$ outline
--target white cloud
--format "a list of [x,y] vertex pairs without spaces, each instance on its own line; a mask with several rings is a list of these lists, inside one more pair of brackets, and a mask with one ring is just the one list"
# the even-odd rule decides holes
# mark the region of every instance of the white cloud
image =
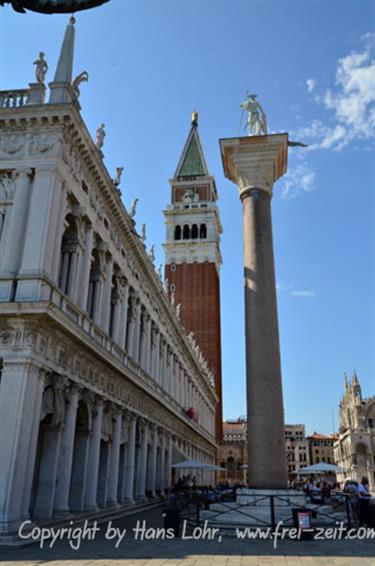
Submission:
[[307,79],[306,82],[307,87],[309,92],[312,92],[314,89],[316,85],[316,80],[314,79]]
[[309,290],[299,290],[291,291],[290,294],[291,296],[298,297],[312,297],[316,295],[315,291],[311,289]]
[[307,162],[302,162],[290,170],[284,177],[284,183],[281,189],[281,198],[286,199],[294,198],[303,192],[307,192],[314,189],[315,178],[315,174]]
[[[319,120],[315,120],[299,131],[298,136],[311,143],[310,150],[319,148],[339,150],[354,140],[367,140],[375,137],[375,60],[371,58],[371,43],[374,38],[375,34],[367,34],[362,38],[366,46],[360,51],[353,51],[348,55],[338,60],[334,87],[328,89],[320,96],[316,97],[316,101],[321,103],[331,114],[331,123],[326,124]],[[316,85],[311,83],[312,79],[308,79],[306,83],[310,92]]]

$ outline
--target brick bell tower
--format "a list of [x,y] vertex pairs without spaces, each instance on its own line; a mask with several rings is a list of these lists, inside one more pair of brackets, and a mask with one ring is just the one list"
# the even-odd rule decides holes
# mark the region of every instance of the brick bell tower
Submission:
[[193,332],[196,341],[205,357],[209,367],[213,373],[219,401],[216,414],[216,438],[219,443],[222,437],[222,390],[221,357],[220,294],[220,268],[222,261],[220,250],[220,235],[222,231],[217,203],[218,196],[214,178],[209,174],[198,132],[198,113],[193,111],[191,128],[174,176],[170,181],[171,189],[171,204],[163,211],[167,228],[166,241],[164,245],[165,257],[165,276],[169,283],[170,293],[174,293],[176,305],[180,304],[181,321],[188,333]]

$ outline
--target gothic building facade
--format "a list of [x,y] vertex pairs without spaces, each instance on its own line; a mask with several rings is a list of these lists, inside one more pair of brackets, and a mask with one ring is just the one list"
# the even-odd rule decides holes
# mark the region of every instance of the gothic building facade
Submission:
[[171,189],[171,202],[164,211],[167,232],[164,246],[166,263],[165,276],[169,284],[170,295],[180,310],[181,320],[195,346],[207,362],[209,370],[213,376],[215,387],[219,400],[216,410],[216,438],[219,443],[222,436],[222,389],[221,356],[220,299],[220,268],[222,261],[220,251],[220,238],[222,230],[217,202],[218,198],[215,180],[209,173],[198,131],[198,114],[193,111],[191,128],[174,175],[170,181]]
[[188,457],[209,463],[215,463],[215,412],[218,399],[208,365],[187,336],[175,307],[155,270],[152,253],[148,253],[134,221],[135,205],[129,214],[120,198],[119,176],[113,181],[103,162],[104,129],[99,127],[95,144],[79,112],[79,77],[72,82],[74,19],[70,19],[47,103],[42,63],[36,81],[27,89],[0,92],[0,374],[0,537],[7,539],[24,519],[45,521],[59,515],[98,511],[165,494],[172,482],[172,464]]
[[363,399],[360,383],[355,372],[350,382],[345,375],[344,394],[340,403],[339,410],[340,427],[333,449],[335,462],[346,471],[338,475],[339,482],[347,478],[360,481],[363,476],[369,477],[370,491],[375,492],[375,396]]

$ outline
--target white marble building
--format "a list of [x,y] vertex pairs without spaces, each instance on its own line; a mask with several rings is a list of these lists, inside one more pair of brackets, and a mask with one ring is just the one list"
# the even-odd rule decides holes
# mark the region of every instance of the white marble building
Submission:
[[[114,182],[104,164],[102,151],[104,130],[99,128],[95,144],[80,115],[78,81],[72,81],[74,37],[74,22],[72,18],[66,31],[54,80],[45,88],[43,68],[39,69],[38,80],[27,89],[0,92],[0,434],[0,534],[5,540],[25,518],[47,520],[59,515],[99,510],[163,495],[172,482],[171,464],[185,457],[215,463],[215,407],[217,399],[212,380],[185,333],[176,310],[154,269],[152,256],[137,233],[133,210],[129,215],[119,195],[118,179]],[[188,417],[187,408],[195,407],[200,421]]]

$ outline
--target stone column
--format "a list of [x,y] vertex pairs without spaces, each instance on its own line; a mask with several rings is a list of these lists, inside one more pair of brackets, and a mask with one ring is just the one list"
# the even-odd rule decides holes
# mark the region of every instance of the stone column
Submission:
[[101,306],[100,319],[100,325],[107,334],[109,330],[109,326],[110,310],[111,306],[110,302],[111,300],[112,282],[113,262],[112,258],[109,254],[106,258],[105,269],[105,278],[103,286]]
[[29,209],[28,205],[30,197],[30,180],[32,173],[31,169],[26,168],[17,170],[13,173],[12,178],[15,179],[15,190],[14,203],[11,212],[11,216],[7,238],[8,245],[5,247],[1,270],[5,274],[14,274],[18,273],[22,256],[22,250],[25,240],[25,233],[27,222],[27,217]]
[[136,431],[137,419],[135,415],[131,415],[129,419],[129,435],[128,450],[126,470],[127,470],[126,476],[125,499],[126,504],[133,503],[134,499],[134,478],[135,458],[136,436]]
[[120,297],[120,301],[118,319],[118,325],[114,335],[114,338],[118,343],[121,348],[125,348],[126,336],[128,307],[129,287],[128,283],[124,279],[120,282],[119,293]]
[[118,501],[117,497],[118,489],[119,463],[120,444],[121,438],[122,420],[122,416],[120,412],[116,414],[114,427],[114,431],[112,440],[112,444],[110,462],[110,466],[107,501],[109,506],[118,506]]
[[162,496],[166,495],[164,490],[165,486],[165,473],[166,463],[165,459],[166,439],[166,434],[165,430],[162,430],[161,435],[161,455],[160,476],[160,495]]
[[132,356],[134,360],[138,362],[139,360],[140,337],[141,325],[141,304],[138,298],[135,303],[135,311],[134,330],[133,343]]
[[127,328],[126,332],[125,341],[126,350],[129,356],[133,356],[135,333],[135,305],[136,297],[134,292],[131,288],[129,291],[129,300],[127,312],[127,318],[126,322]]
[[137,497],[138,500],[144,500],[145,498],[146,483],[147,463],[148,436],[148,424],[145,420],[141,432],[141,452],[140,467],[139,471],[140,475],[139,480],[137,483],[138,488]]
[[0,535],[6,535],[15,532],[25,516],[24,501],[25,497],[29,501],[30,496],[31,484],[28,480],[33,471],[36,451],[36,438],[38,427],[33,425],[35,421],[39,422],[41,409],[42,391],[39,369],[30,362],[22,362],[18,360],[5,360],[0,381],[0,445],[1,449],[0,468],[1,487],[0,492]]
[[90,270],[91,266],[93,244],[94,234],[93,228],[91,223],[86,224],[85,239],[84,250],[81,265],[81,270],[80,274],[81,278],[79,286],[78,304],[82,310],[86,310],[87,306],[87,299],[89,287]]
[[168,490],[171,488],[172,480],[172,470],[171,466],[173,462],[172,461],[173,441],[172,436],[168,431],[166,440],[167,442],[168,452],[169,456],[168,461],[168,465],[166,471],[166,487]]
[[65,514],[70,512],[69,507],[69,496],[71,477],[73,457],[76,418],[79,396],[79,388],[73,384],[69,392],[67,400],[68,404],[65,416],[65,425],[62,437],[60,450],[58,475],[55,496],[55,503],[54,508],[56,514]]
[[[36,390],[36,403],[33,409],[34,412],[31,426],[30,425],[31,440],[28,447],[28,453],[27,460],[29,471],[34,470],[35,466],[36,453],[38,444],[38,440],[40,428],[40,423],[43,399],[43,392],[46,381],[49,380],[50,374],[46,370],[42,369],[38,372],[39,381],[38,382],[38,390]],[[24,484],[23,492],[24,492],[22,504],[22,515],[26,520],[29,516],[29,511],[33,479],[33,473],[30,472],[28,475]]]
[[27,226],[25,231],[21,265],[19,271],[21,275],[35,276],[35,279],[21,279],[17,287],[16,301],[39,300],[49,297],[49,288],[41,280],[41,276],[53,276],[51,271],[55,254],[60,252],[56,243],[56,226],[53,220],[53,213],[55,201],[60,193],[60,189],[56,190],[57,185],[61,182],[56,170],[48,166],[36,168],[29,205]]
[[284,423],[277,309],[271,214],[271,202],[273,183],[286,172],[288,134],[275,134],[267,136],[251,136],[244,138],[225,139],[220,142],[225,175],[238,185],[240,197],[243,207],[244,263],[245,309],[248,428],[248,467],[250,487],[262,489],[285,489],[287,485],[287,474],[285,456]]
[[150,316],[151,315],[147,315],[146,320],[146,341],[145,352],[144,367],[145,371],[149,374],[151,374],[151,353],[152,351],[151,342],[152,320]]
[[154,359],[152,372],[153,376],[156,380],[157,381],[159,381],[159,373],[160,351],[160,332],[158,328],[156,328],[155,331],[155,338],[154,355]]
[[156,494],[156,485],[157,463],[157,458],[158,436],[158,430],[156,426],[153,426],[152,431],[153,434],[152,439],[151,457],[150,474],[150,480],[151,494],[154,498]]
[[99,468],[100,450],[101,437],[104,402],[101,398],[97,398],[95,406],[95,413],[93,417],[93,422],[92,435],[90,440],[89,449],[85,496],[84,503],[86,511],[95,511],[98,509],[97,502],[97,489]]
[[55,224],[55,251],[51,266],[52,279],[58,284],[60,267],[61,261],[61,250],[62,240],[65,229],[65,221],[67,213],[68,204],[67,195],[67,187],[65,182],[61,182],[60,189],[60,194],[56,200],[54,214],[52,217]]

